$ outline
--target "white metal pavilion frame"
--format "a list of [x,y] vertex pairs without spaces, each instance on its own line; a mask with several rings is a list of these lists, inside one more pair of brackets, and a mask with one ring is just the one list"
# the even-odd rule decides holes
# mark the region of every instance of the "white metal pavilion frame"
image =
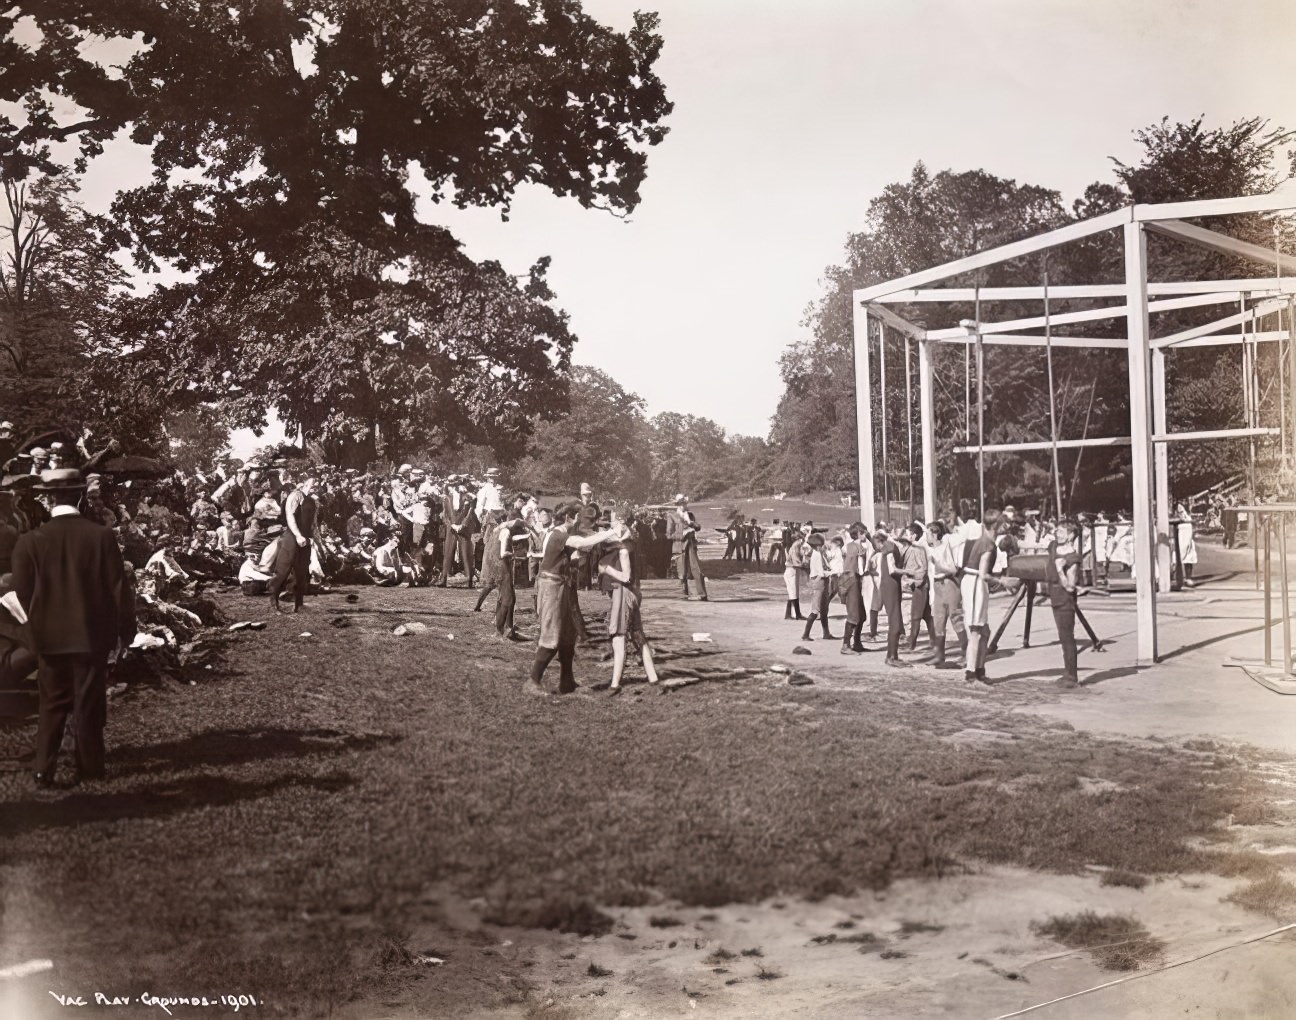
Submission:
[[[1130,436],[1058,441],[1059,448],[1130,443],[1132,454],[1132,491],[1137,619],[1137,661],[1141,666],[1157,661],[1156,594],[1170,587],[1169,494],[1167,441],[1273,434],[1251,416],[1248,428],[1172,434],[1166,428],[1165,350],[1219,344],[1250,344],[1291,338],[1291,315],[1282,329],[1260,332],[1254,328],[1262,317],[1291,308],[1296,289],[1296,259],[1181,220],[1296,210],[1296,192],[1268,195],[1150,205],[1135,205],[854,292],[854,341],[860,482],[862,515],[872,515],[874,504],[874,446],[869,337],[872,323],[898,331],[918,345],[919,363],[922,485],[925,520],[936,517],[932,343],[1121,348],[1128,352]],[[986,303],[1046,299],[1044,287],[928,288],[931,284],[1117,228],[1124,232],[1125,283],[1048,287],[1048,299],[1124,299],[1122,304],[1058,315],[929,331],[897,315],[888,305],[936,302]],[[1278,269],[1275,278],[1149,283],[1146,236],[1148,230]],[[1210,304],[1242,305],[1239,313],[1168,336],[1152,338],[1149,317],[1155,312]],[[1058,324],[1119,318],[1127,320],[1126,339],[1047,338],[1021,332]],[[965,446],[960,451],[980,454],[1052,448],[1052,442]],[[1286,394],[1296,421],[1296,375]],[[1296,344],[1288,344],[1289,357],[1296,360]],[[1240,327],[1244,331],[1225,334],[1222,330]]]

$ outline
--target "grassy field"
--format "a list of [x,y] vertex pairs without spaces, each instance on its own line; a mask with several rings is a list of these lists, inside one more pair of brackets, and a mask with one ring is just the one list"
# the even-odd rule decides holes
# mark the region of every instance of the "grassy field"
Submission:
[[[1285,819],[1290,795],[1248,758],[1215,749],[1101,740],[1010,711],[1012,706],[863,675],[856,690],[795,686],[745,654],[687,644],[687,604],[656,597],[673,587],[661,581],[646,600],[649,631],[660,636],[664,671],[748,668],[748,676],[664,692],[638,682],[615,700],[592,688],[609,674],[601,646],[580,651],[577,695],[537,699],[521,691],[533,646],[489,641],[489,614],[472,615],[468,591],[362,589],[354,606],[337,594],[313,598],[302,616],[273,618],[264,632],[222,633],[218,666],[112,701],[108,782],[37,794],[14,763],[32,735],[29,725],[0,731],[12,768],[0,782],[0,966],[38,956],[56,960],[60,986],[136,995],[146,990],[243,991],[266,1001],[253,1015],[367,1015],[375,1002],[433,1017],[532,1001],[541,977],[490,955],[483,925],[528,926],[604,936],[612,925],[602,907],[663,905],[703,906],[880,889],[901,877],[942,878],[986,861],[1064,872],[1105,865],[1136,886],[1139,877],[1194,871],[1246,874],[1255,880],[1258,911],[1285,900],[1278,856],[1234,854],[1226,819],[1258,824]],[[268,617],[265,602],[221,596],[229,619]],[[454,954],[434,982],[417,954]],[[395,637],[391,628],[413,619],[429,625],[425,634]],[[409,932],[439,931],[434,946],[410,944]],[[590,615],[604,603],[587,594]]]

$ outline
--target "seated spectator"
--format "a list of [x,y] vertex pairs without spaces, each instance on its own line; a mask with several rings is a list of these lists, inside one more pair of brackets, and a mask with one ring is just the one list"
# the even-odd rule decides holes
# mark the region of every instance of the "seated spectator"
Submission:
[[245,557],[238,572],[237,579],[243,594],[248,597],[267,594],[269,583],[273,578],[274,564],[279,539],[277,538],[268,543],[259,557],[249,553]]
[[222,555],[233,556],[241,554],[243,549],[243,530],[238,527],[233,513],[227,510],[221,513],[221,526],[216,530],[217,544],[217,549]]
[[377,549],[374,555],[371,568],[375,583],[381,586],[398,586],[406,581],[404,568],[399,555],[399,534],[393,531]]
[[155,550],[143,567],[144,573],[167,580],[177,580],[183,584],[190,579],[188,574],[180,565],[176,559],[173,547],[175,541],[169,534],[157,535]]

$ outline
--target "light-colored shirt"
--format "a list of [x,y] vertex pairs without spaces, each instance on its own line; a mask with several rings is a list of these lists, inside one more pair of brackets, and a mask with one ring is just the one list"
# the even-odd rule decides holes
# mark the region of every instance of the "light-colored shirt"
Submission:
[[373,560],[373,564],[375,571],[385,576],[399,576],[401,567],[398,555],[389,545],[384,544],[376,550]]
[[481,485],[476,494],[475,512],[479,520],[483,518],[484,514],[490,512],[503,511],[502,490],[499,485],[491,482],[486,482]]
[[934,545],[928,545],[929,562],[933,580],[948,578],[958,581],[960,574],[959,561],[955,554],[948,534]]

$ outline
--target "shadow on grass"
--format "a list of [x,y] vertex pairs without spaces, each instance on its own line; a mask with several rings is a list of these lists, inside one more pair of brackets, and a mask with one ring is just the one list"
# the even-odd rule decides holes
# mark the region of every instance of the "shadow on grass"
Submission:
[[165,767],[228,766],[285,757],[300,758],[312,755],[334,755],[350,751],[365,751],[400,741],[401,737],[382,734],[351,734],[329,729],[300,730],[270,728],[245,730],[210,730],[180,740],[144,745],[125,745],[110,752],[113,774],[124,776],[140,773],[152,774]]
[[460,611],[405,608],[386,608],[347,605],[332,607],[327,611],[339,614],[362,615],[415,616],[448,617],[457,618],[462,616],[467,611],[471,610],[470,605],[466,610]]
[[74,793],[53,801],[13,802],[0,820],[0,838],[9,838],[35,831],[141,818],[157,819],[205,808],[218,807],[269,796],[286,788],[303,788],[335,793],[355,782],[349,774],[337,773],[326,776],[288,774],[265,782],[244,782],[221,777],[197,776],[156,787],[108,793]]

